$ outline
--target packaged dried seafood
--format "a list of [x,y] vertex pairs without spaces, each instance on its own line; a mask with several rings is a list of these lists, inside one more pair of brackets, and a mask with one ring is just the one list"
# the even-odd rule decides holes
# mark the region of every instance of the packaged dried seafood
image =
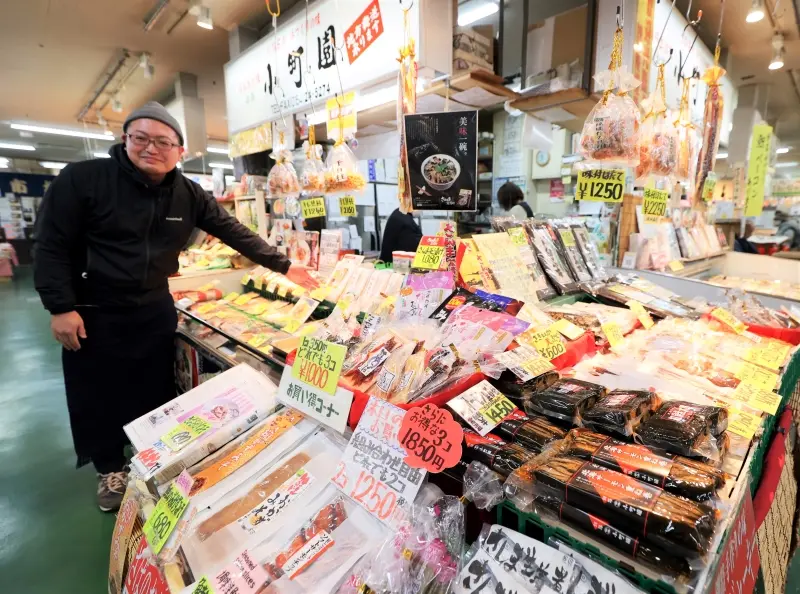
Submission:
[[726,71],[719,64],[719,55],[720,47],[718,39],[715,51],[715,60],[714,65],[707,69],[703,76],[703,81],[708,85],[705,103],[702,137],[703,141],[698,158],[696,168],[694,190],[694,201],[704,200],[703,189],[706,181],[710,173],[714,170],[720,138],[720,130],[723,116],[724,102],[723,94],[720,85],[720,80]]
[[528,450],[520,445],[507,443],[498,437],[491,434],[483,436],[470,430],[464,429],[463,456],[465,460],[481,462],[493,470],[506,477],[512,472],[534,457],[536,453]]
[[644,444],[688,457],[703,457],[715,460],[720,459],[716,441],[712,437],[721,435],[728,426],[728,414],[726,409],[714,406],[704,406],[686,401],[675,400],[663,404],[637,431],[637,439]]
[[514,410],[491,431],[506,441],[515,443],[534,453],[538,454],[547,446],[565,437],[567,433],[564,429],[553,424],[547,418],[536,415],[527,415],[519,410]]
[[558,292],[562,294],[572,293],[578,290],[578,286],[561,251],[557,245],[558,241],[551,227],[545,223],[537,223],[529,219],[523,223],[531,239],[543,269]]
[[605,387],[585,381],[572,379],[560,379],[546,390],[533,395],[525,403],[525,410],[530,414],[541,414],[571,424],[578,424],[584,411],[594,405],[596,401],[606,393]]
[[582,414],[581,419],[583,426],[603,432],[627,437],[633,434],[641,422],[647,419],[651,413],[659,407],[661,402],[657,395],[653,392],[645,390],[614,390],[597,400],[597,402]]
[[567,262],[574,278],[580,282],[590,281],[593,277],[583,257],[581,250],[578,246],[573,230],[572,226],[566,222],[557,221],[551,225],[559,242],[559,246],[563,251]]
[[300,184],[303,190],[310,193],[318,195],[325,192],[326,188],[325,166],[322,160],[322,146],[306,140],[303,144],[306,158],[300,180]]
[[344,191],[360,191],[365,187],[366,182],[363,176],[358,170],[358,163],[356,157],[345,142],[337,142],[329,152],[326,162],[326,168],[325,175],[327,192],[332,193]]

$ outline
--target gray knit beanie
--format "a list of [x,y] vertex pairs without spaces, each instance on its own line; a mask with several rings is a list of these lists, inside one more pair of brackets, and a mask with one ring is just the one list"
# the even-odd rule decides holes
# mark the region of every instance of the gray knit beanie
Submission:
[[164,106],[157,102],[151,101],[130,113],[123,123],[123,132],[126,132],[127,128],[132,121],[140,119],[150,119],[158,121],[168,126],[174,130],[178,136],[180,144],[184,145],[184,140],[180,125],[176,119],[168,112]]

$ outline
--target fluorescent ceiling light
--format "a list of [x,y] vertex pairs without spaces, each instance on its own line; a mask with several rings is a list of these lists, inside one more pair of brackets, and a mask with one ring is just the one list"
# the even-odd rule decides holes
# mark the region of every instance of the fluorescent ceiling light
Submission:
[[59,162],[44,161],[39,163],[39,165],[45,168],[50,169],[61,169],[66,167],[67,163]]
[[785,154],[789,152],[790,148],[791,147],[781,147],[776,150],[776,154]]
[[783,68],[784,64],[784,57],[783,59],[784,51],[782,47],[780,50],[776,50],[772,59],[772,60],[768,66],[769,70],[777,70]]
[[727,159],[728,155],[728,153],[726,152],[722,152],[717,154],[716,159]]
[[226,169],[230,169],[232,170],[234,168],[232,164],[211,162],[210,164],[209,162],[209,167],[214,168]]
[[457,21],[459,26],[467,26],[475,22],[498,12],[499,8],[495,2],[483,2],[470,9],[464,11],[464,13],[459,15]]
[[66,136],[91,139],[106,140],[110,141],[114,140],[114,136],[111,132],[105,133],[98,133],[73,130],[40,126],[24,124],[13,124],[9,125],[12,129],[19,130]]
[[32,145],[18,144],[16,143],[0,142],[0,148],[5,149],[13,150],[30,151],[36,151],[35,147]]
[[748,13],[746,17],[746,22],[751,23],[759,22],[763,19],[765,15],[764,8],[764,0],[753,0],[752,6]]
[[92,153],[95,158],[101,158],[99,159],[106,158],[110,158],[110,156],[108,153],[100,152],[94,152]]
[[788,162],[778,163],[774,166],[777,168],[779,167],[781,168],[792,167],[796,167],[799,163],[796,161],[791,161],[793,162]]
[[207,152],[210,153],[225,154],[226,156],[229,152],[229,148],[208,147],[207,148]]

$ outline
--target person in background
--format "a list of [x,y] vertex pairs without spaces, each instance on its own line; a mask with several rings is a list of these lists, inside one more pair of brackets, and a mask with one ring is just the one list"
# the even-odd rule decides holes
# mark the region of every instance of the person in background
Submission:
[[515,184],[511,182],[507,182],[499,188],[497,195],[499,205],[510,214],[513,218],[521,220],[533,217],[533,210],[525,200],[523,191]]
[[380,260],[384,262],[393,262],[392,251],[400,251],[415,252],[423,236],[421,229],[414,219],[412,213],[402,213],[398,207],[392,213],[389,217],[386,224],[383,235],[380,256]]
[[123,125],[122,143],[110,147],[110,158],[68,164],[50,185],[40,208],[35,228],[34,283],[44,306],[51,314],[51,331],[61,346],[66,395],[78,467],[92,461],[98,476],[97,504],[104,512],[118,509],[127,483],[124,425],[175,397],[174,368],[177,315],[169,292],[168,277],[179,270],[178,255],[196,226],[214,236],[258,264],[286,275],[291,281],[311,289],[318,285],[305,267],[295,265],[222,209],[213,197],[175,168],[184,151],[181,127],[162,105],[151,101],[128,116]]
[[757,254],[758,252],[753,244],[747,239],[755,232],[755,227],[752,222],[748,221],[745,225],[744,235],[741,237],[736,237],[734,243],[734,251],[737,252]]

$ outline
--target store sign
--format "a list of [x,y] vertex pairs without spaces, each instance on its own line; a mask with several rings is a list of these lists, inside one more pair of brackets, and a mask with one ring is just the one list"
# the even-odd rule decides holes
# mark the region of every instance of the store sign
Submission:
[[315,386],[294,378],[290,367],[285,367],[282,374],[277,395],[278,401],[287,406],[291,407],[339,432],[344,433],[353,399],[353,392],[336,386],[335,392],[331,394]]
[[754,126],[752,135],[748,160],[748,170],[746,190],[745,210],[744,215],[748,217],[762,215],[767,171],[770,161],[770,151],[772,131],[772,127],[763,124]]
[[404,116],[408,168],[411,187],[413,208],[419,210],[475,211],[477,207],[477,128],[478,118],[477,111],[470,110]]
[[728,531],[728,538],[720,555],[711,594],[728,594],[753,592],[759,574],[760,560],[753,505],[749,489],[744,489],[744,499]]
[[343,455],[336,473],[331,480],[335,486],[378,519],[391,526],[396,525],[399,519],[405,516],[422,484],[426,473],[425,469],[411,467],[405,462],[406,454],[398,439],[398,432],[406,411],[379,398],[371,397]]
[[239,132],[231,135],[229,146],[229,154],[231,158],[238,157],[264,151],[271,149],[273,144],[272,127],[270,123],[265,123],[250,129]]
[[[262,123],[308,109],[311,102],[321,102],[341,92],[340,78],[345,90],[360,89],[374,83],[396,78],[398,49],[404,45],[403,19],[400,5],[392,0],[350,0],[346,3],[335,0],[321,0],[313,5],[307,13],[300,11],[292,18],[278,18],[277,32],[269,35],[225,66],[225,90],[229,132],[233,133],[253,128]],[[411,37],[418,38],[418,8],[415,4],[411,9]]]
[[619,203],[623,202],[626,173],[624,169],[589,169],[578,172],[575,200]]

